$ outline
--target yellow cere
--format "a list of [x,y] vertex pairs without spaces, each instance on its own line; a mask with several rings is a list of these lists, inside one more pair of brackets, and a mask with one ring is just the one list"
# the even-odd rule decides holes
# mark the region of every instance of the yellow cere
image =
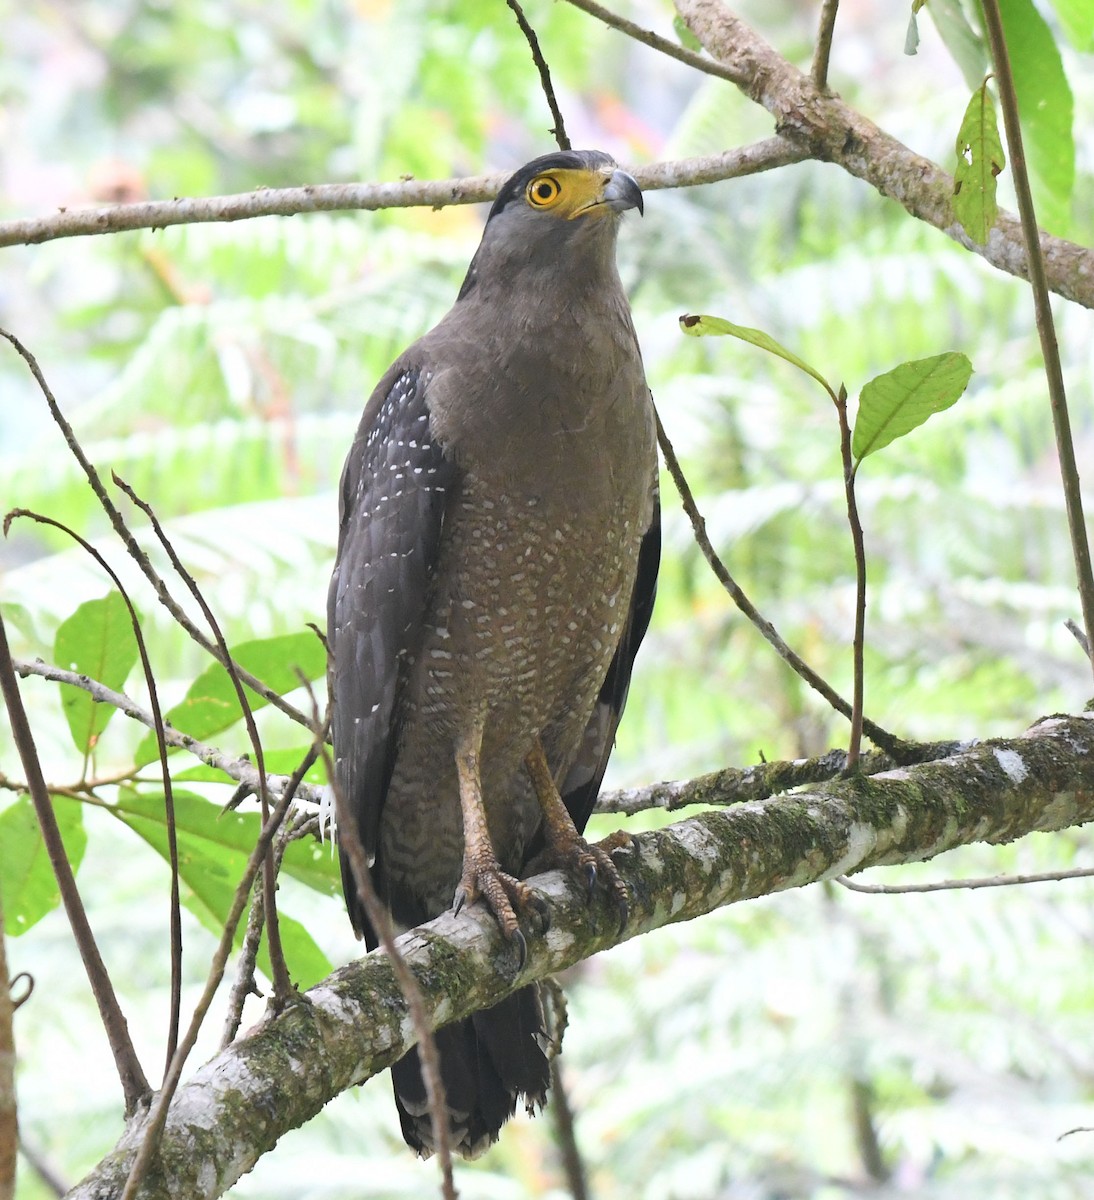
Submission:
[[567,219],[572,219],[585,215],[600,215],[609,210],[603,202],[603,190],[612,172],[580,169],[552,169],[535,176],[526,187],[525,196],[530,207],[539,211],[550,211]]

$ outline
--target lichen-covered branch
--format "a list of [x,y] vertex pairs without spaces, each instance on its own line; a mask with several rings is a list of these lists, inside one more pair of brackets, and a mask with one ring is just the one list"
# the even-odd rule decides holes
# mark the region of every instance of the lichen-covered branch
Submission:
[[[703,814],[635,838],[618,862],[631,894],[631,915],[622,933],[608,900],[586,907],[583,885],[553,872],[534,881],[552,912],[550,933],[530,941],[527,965],[518,975],[514,952],[479,905],[457,918],[447,914],[400,939],[402,951],[421,986],[432,1021],[442,1025],[495,1002],[517,986],[564,968],[620,941],[738,902],[873,866],[924,860],[964,843],[1010,841],[1034,830],[1057,830],[1094,820],[1094,715],[1045,719],[1019,738],[981,743],[952,757]],[[287,1132],[311,1118],[338,1093],[386,1068],[407,1049],[412,1034],[406,1006],[387,957],[377,952],[341,968],[295,1003],[208,1062],[178,1091],[164,1130],[159,1169],[147,1177],[139,1195],[148,1200],[184,1195],[194,1200],[219,1196]],[[137,1117],[112,1153],[69,1195],[75,1200],[106,1200],[119,1196],[143,1126]]]
[[[228,222],[272,215],[289,216],[312,212],[347,210],[375,210],[406,207],[440,207],[491,201],[508,175],[497,173],[460,179],[428,181],[408,179],[387,183],[327,184],[260,190],[248,193],[209,197],[196,197],[67,210],[45,217],[0,222],[0,246],[34,244],[62,238],[100,235],[185,224]],[[689,186],[748,175],[801,160],[806,155],[800,148],[781,138],[768,138],[752,146],[635,169],[639,184],[648,189]]]
[[[758,763],[748,767],[727,767],[690,780],[661,782],[600,793],[594,812],[598,813],[632,815],[658,807],[672,813],[694,805],[726,806],[765,799],[778,793],[835,779],[848,769],[847,751],[834,749],[812,758]],[[943,759],[968,748],[971,743],[950,742],[901,743],[905,763]],[[862,774],[871,775],[894,768],[896,764],[888,754],[871,752],[860,756],[857,770]]]
[[[912,215],[929,224],[1007,273],[1026,278],[1026,256],[1020,222],[1015,215],[1002,211],[984,247],[971,242],[952,214],[953,178],[933,162],[917,154],[840,99],[818,88],[812,79],[782,57],[719,0],[676,0],[676,7],[690,29],[743,93],[772,114],[778,134],[801,148],[808,157],[835,163],[903,206]],[[1094,307],[1094,250],[1043,233],[1040,238],[1050,290],[1087,307]]]

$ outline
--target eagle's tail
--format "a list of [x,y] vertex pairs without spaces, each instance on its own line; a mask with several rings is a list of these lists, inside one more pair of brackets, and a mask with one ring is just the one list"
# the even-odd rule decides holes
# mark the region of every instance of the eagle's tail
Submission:
[[[514,1113],[518,1100],[522,1099],[530,1113],[544,1105],[549,1084],[548,1037],[539,986],[535,984],[521,989],[493,1007],[437,1031],[435,1035],[440,1060],[452,1149],[467,1159],[479,1156],[496,1140],[502,1125]],[[405,1141],[423,1157],[429,1157],[435,1149],[431,1122],[417,1047],[392,1067],[395,1097]]]

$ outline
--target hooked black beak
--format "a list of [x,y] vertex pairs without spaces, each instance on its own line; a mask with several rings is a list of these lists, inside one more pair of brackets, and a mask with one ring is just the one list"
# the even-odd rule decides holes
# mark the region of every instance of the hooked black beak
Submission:
[[643,194],[636,180],[628,173],[620,169],[615,169],[611,174],[603,190],[603,201],[615,212],[622,212],[636,207],[641,215],[644,211]]

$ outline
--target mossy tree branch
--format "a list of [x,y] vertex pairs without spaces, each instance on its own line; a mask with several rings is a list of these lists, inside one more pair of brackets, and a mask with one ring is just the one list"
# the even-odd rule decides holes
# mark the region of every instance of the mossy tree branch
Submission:
[[[571,965],[616,943],[732,903],[881,865],[921,861],[963,844],[1008,842],[1033,831],[1059,830],[1094,820],[1094,715],[1047,718],[1016,739],[985,742],[948,758],[699,815],[636,838],[618,862],[631,894],[631,917],[621,934],[608,901],[586,907],[583,886],[556,873],[538,877],[535,884],[550,906],[552,925],[547,936],[531,940],[526,968],[516,976],[514,956],[491,918],[476,906],[459,917],[443,916],[400,939],[403,954],[417,977],[433,1022],[444,1024],[496,1002],[516,987]],[[196,1199],[220,1196],[288,1131],[306,1122],[337,1094],[390,1066],[410,1045],[411,1023],[389,960],[376,952],[335,972],[305,996],[215,1057],[180,1088],[166,1122],[158,1168],[146,1177],[139,1195],[148,1200],[184,1195]],[[136,1117],[116,1147],[70,1195],[75,1200],[109,1200],[119,1195],[143,1130],[143,1116]]]

